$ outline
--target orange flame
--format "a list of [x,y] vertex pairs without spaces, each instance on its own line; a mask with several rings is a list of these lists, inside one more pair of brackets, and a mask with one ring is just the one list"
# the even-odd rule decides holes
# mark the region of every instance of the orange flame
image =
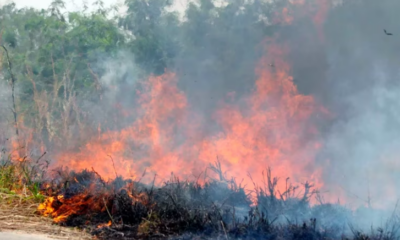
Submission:
[[[100,213],[104,213],[113,210],[112,206],[114,189],[108,189],[95,190],[95,185],[88,187],[85,192],[78,193],[68,198],[64,198],[64,195],[53,196],[47,197],[45,201],[38,206],[38,212],[44,216],[48,216],[52,217],[55,223],[61,223],[66,221],[72,215],[84,215],[91,212]],[[147,206],[151,206],[147,193],[141,192],[136,192],[133,183],[127,183],[125,187],[121,188],[119,191],[125,190],[134,206],[135,203],[140,203]],[[102,224],[98,225],[98,228],[109,226],[111,226],[111,221],[106,224]]]
[[[170,72],[160,76],[153,76],[142,83],[143,89],[137,92],[139,105],[135,110],[136,121],[129,126],[118,131],[108,131],[101,133],[99,127],[97,136],[88,141],[78,152],[64,152],[56,156],[57,161],[53,167],[64,165],[76,170],[90,169],[94,168],[101,176],[112,179],[119,175],[131,179],[139,178],[145,170],[150,173],[144,181],[150,182],[153,174],[157,174],[160,180],[166,180],[172,172],[181,177],[196,177],[218,158],[229,175],[235,177],[248,186],[253,185],[252,179],[258,184],[264,181],[261,172],[270,166],[275,176],[282,179],[289,177],[297,183],[311,180],[317,188],[323,187],[320,168],[315,167],[314,160],[323,143],[318,141],[318,132],[312,121],[314,114],[326,114],[325,110],[315,102],[312,96],[305,96],[299,93],[290,74],[291,69],[285,58],[290,49],[284,45],[276,43],[273,39],[267,39],[266,44],[266,54],[260,61],[256,69],[258,77],[251,95],[242,99],[234,99],[234,94],[229,94],[232,103],[222,103],[220,108],[215,112],[215,119],[222,129],[212,136],[204,138],[197,128],[199,121],[194,121],[196,115],[192,112],[184,94],[177,86],[177,76]],[[328,9],[327,0],[317,0],[317,9],[313,19],[317,27],[322,25]],[[291,14],[290,8],[304,6],[305,0],[292,1],[292,6],[284,9],[282,21],[290,25],[295,18]],[[74,211],[79,211],[89,203],[85,200],[79,201],[75,200],[64,200],[76,205]],[[61,221],[73,211],[66,210],[65,214],[57,214],[57,221]],[[277,187],[278,191],[285,192],[285,184],[282,180]],[[53,204],[48,202],[43,207],[49,214],[55,211],[44,207]],[[123,111],[124,116],[132,115],[132,111]],[[83,199],[82,195],[73,197]],[[50,197],[47,201],[55,201]],[[240,106],[235,101],[241,102]]]
[[112,225],[111,219],[108,223],[100,224],[96,227],[98,228],[109,227]]
[[[251,174],[256,183],[261,183],[263,179],[260,173],[268,166],[272,167],[274,174],[281,178],[291,177],[297,181],[303,181],[311,177],[315,182],[320,176],[320,170],[311,167],[316,154],[321,145],[315,138],[318,134],[316,129],[308,125],[311,115],[319,110],[317,105],[311,96],[305,96],[298,93],[292,77],[288,74],[290,67],[283,59],[287,49],[283,49],[271,40],[268,45],[268,55],[261,60],[257,70],[259,78],[256,82],[256,88],[252,95],[246,100],[246,104],[243,109],[233,106],[226,106],[218,111],[217,120],[222,124],[224,131],[205,144],[205,149],[199,157],[204,161],[219,156],[223,163],[232,175],[245,179],[244,183],[251,184],[250,179],[245,177],[247,173]],[[276,67],[273,71],[269,65],[272,61]],[[311,140],[305,144],[305,136]],[[284,186],[279,184],[278,189],[283,190]],[[321,187],[322,183],[316,183],[316,187]]]
[[57,157],[58,160],[57,165],[66,165],[76,170],[83,169],[91,169],[93,166],[99,174],[106,178],[113,178],[117,175],[121,175],[128,178],[136,178],[147,167],[152,167],[151,163],[158,162],[170,163],[165,166],[164,171],[175,170],[170,166],[177,158],[177,154],[172,151],[174,131],[176,127],[175,121],[178,123],[184,119],[186,104],[186,99],[182,92],[179,91],[176,85],[176,79],[174,73],[169,73],[158,77],[151,77],[148,82],[144,82],[144,91],[138,93],[140,106],[136,113],[141,116],[130,126],[120,131],[108,131],[89,142],[77,153],[63,153]]
[[[206,139],[198,138],[202,135],[196,131],[196,123],[190,122],[188,105],[185,95],[178,88],[175,74],[169,73],[156,77],[151,77],[143,86],[143,90],[138,93],[140,105],[135,113],[140,116],[132,125],[119,131],[108,131],[94,138],[81,148],[80,152],[59,154],[56,166],[65,165],[75,170],[89,169],[94,168],[102,177],[113,178],[119,175],[129,178],[137,178],[145,169],[152,174],[157,174],[161,180],[167,179],[173,171],[182,177],[196,177],[218,158],[223,167],[227,168],[228,174],[242,180],[248,186],[253,184],[248,175],[249,173],[257,183],[263,182],[261,172],[270,166],[277,177],[283,178],[290,177],[297,182],[312,180],[316,187],[322,187],[322,182],[318,182],[322,170],[313,167],[313,161],[318,150],[323,144],[317,141],[318,132],[310,120],[313,114],[322,113],[322,109],[317,105],[312,97],[299,94],[290,74],[290,67],[284,59],[289,49],[279,45],[272,40],[267,41],[267,54],[260,62],[256,70],[259,77],[255,84],[255,89],[252,94],[244,100],[244,108],[225,103],[216,113],[215,118],[222,128],[220,132]],[[283,181],[277,190],[284,191]],[[272,68],[269,63],[275,63]],[[180,137],[185,140],[179,142]]]

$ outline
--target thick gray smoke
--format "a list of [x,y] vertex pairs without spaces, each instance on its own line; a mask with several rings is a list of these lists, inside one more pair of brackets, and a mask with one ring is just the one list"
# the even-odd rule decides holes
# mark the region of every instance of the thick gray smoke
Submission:
[[[325,22],[324,28],[325,42],[318,40],[318,32],[310,17],[278,30],[282,41],[291,43],[289,60],[292,65],[294,80],[300,92],[312,95],[332,113],[332,118],[318,122],[324,147],[319,154],[317,163],[324,168],[323,179],[326,184],[341,191],[342,202],[353,207],[367,205],[392,211],[400,194],[397,188],[400,184],[400,162],[398,158],[400,146],[400,102],[400,90],[398,64],[400,60],[400,29],[398,13],[400,1],[394,0],[358,0],[347,1],[331,10]],[[254,79],[254,67],[261,49],[255,47],[262,39],[256,34],[246,32],[246,27],[240,28],[241,24],[234,24],[226,29],[237,29],[246,33],[247,39],[240,43],[240,38],[228,37],[231,31],[224,29],[218,31],[227,36],[224,42],[217,44],[202,35],[198,40],[198,52],[187,54],[191,57],[184,56],[183,61],[176,63],[182,69],[182,87],[194,105],[207,110],[213,109],[214,98],[219,98],[230,91],[245,93],[252,87]],[[218,59],[229,54],[232,49],[238,52],[241,58],[228,58],[237,66],[227,70],[218,66]],[[370,213],[369,218],[376,224],[382,224],[390,213]],[[393,32],[393,36],[385,35],[384,30]]]
[[[331,118],[317,122],[324,146],[318,156],[317,163],[323,170],[323,180],[327,187],[321,193],[331,200],[335,198],[347,206],[358,209],[354,214],[357,226],[366,229],[371,226],[388,226],[386,221],[393,225],[397,211],[397,202],[399,198],[400,170],[399,152],[400,146],[400,102],[400,90],[398,64],[400,57],[398,53],[400,48],[400,30],[398,12],[400,2],[395,0],[376,1],[372,0],[358,0],[354,1],[344,1],[344,4],[330,10],[323,29],[325,41],[321,43],[314,25],[309,19],[297,22],[292,27],[281,29],[280,34],[282,41],[290,42],[290,58],[295,82],[300,92],[312,95],[333,114]],[[370,206],[384,211],[373,211],[359,206]],[[390,36],[385,34],[384,29],[394,34]],[[342,220],[346,220],[342,214]]]
[[[207,21],[210,16],[196,16],[198,22],[191,18],[190,24],[184,21],[181,26],[182,33],[176,37],[181,45],[187,47],[182,49],[168,68],[177,73],[179,80],[179,87],[186,94],[191,109],[203,117],[203,128],[205,135],[213,134],[217,126],[211,122],[213,113],[218,107],[218,102],[231,92],[235,92],[239,98],[248,94],[254,86],[255,76],[254,69],[263,52],[262,43],[265,37],[265,32],[278,33],[282,41],[290,44],[289,60],[291,64],[295,83],[301,93],[314,96],[319,103],[332,113],[332,117],[317,121],[324,146],[319,155],[316,164],[322,167],[324,181],[327,187],[322,194],[331,200],[335,197],[346,205],[354,207],[369,205],[387,210],[379,213],[360,209],[357,213],[357,222],[363,227],[382,225],[390,217],[400,193],[396,188],[400,183],[400,163],[397,157],[400,147],[400,102],[400,86],[397,80],[399,76],[397,63],[400,62],[400,29],[398,12],[400,1],[394,0],[359,0],[343,2],[344,4],[331,9],[323,27],[325,42],[318,39],[318,32],[310,17],[305,17],[291,26],[271,27],[256,18],[266,9],[258,8],[256,4],[243,9],[231,4],[232,15],[220,16],[220,20],[230,24]],[[118,85],[118,89],[106,92],[104,103],[99,105],[104,109],[112,109],[112,104],[104,108],[104,104],[122,103],[128,107],[133,103],[135,97],[132,90],[138,77],[138,71],[133,62],[128,63],[125,55],[115,62],[108,61],[103,67],[108,69],[100,81],[107,86]],[[93,112],[101,112],[106,114],[101,118],[95,115],[95,119],[104,119],[109,113],[91,108]],[[382,29],[393,32],[393,36],[386,35]],[[189,9],[187,18],[196,12]],[[335,221],[346,220],[344,215]],[[217,17],[212,21],[219,21]]]
[[[329,186],[336,186],[346,197],[346,204],[356,206],[370,204],[376,207],[393,208],[399,194],[395,187],[400,183],[399,173],[400,163],[396,157],[400,144],[398,127],[400,118],[398,113],[399,107],[400,86],[397,82],[400,42],[400,28],[397,16],[400,2],[395,0],[357,0],[345,2],[335,8],[331,9],[323,27],[325,37],[325,41],[321,42],[311,17],[305,17],[291,26],[274,29],[283,41],[290,44],[289,60],[292,66],[294,80],[301,93],[313,95],[333,116],[318,123],[324,145],[317,160],[324,170],[324,182]],[[248,26],[256,21],[254,12],[261,10],[254,7],[243,10],[241,22],[233,22],[224,29],[217,23],[202,22],[202,34],[198,33],[185,32],[185,37],[189,36],[194,46],[190,52],[182,51],[173,65],[177,70],[181,89],[186,93],[192,107],[204,113],[203,116],[211,116],[219,100],[232,91],[236,92],[238,97],[249,92],[254,85],[254,68],[263,51],[259,46],[265,35]],[[393,36],[386,35],[382,29],[393,32]],[[260,31],[270,29],[260,24]]]
[[[317,29],[309,16],[288,27],[271,28],[257,19],[257,12],[267,11],[254,4],[245,9],[235,9],[235,5],[231,4],[232,15],[220,16],[221,21],[229,23],[222,29],[223,24],[216,22],[207,22],[208,16],[197,16],[196,32],[187,22],[182,22],[182,31],[177,38],[183,47],[169,68],[178,73],[180,89],[185,92],[191,107],[203,116],[205,130],[213,133],[212,114],[218,106],[218,101],[222,99],[230,92],[236,92],[238,98],[249,93],[254,85],[255,78],[254,69],[263,52],[261,43],[265,36],[265,32],[277,32],[282,40],[290,44],[289,60],[292,66],[294,80],[300,92],[314,96],[316,100],[332,113],[332,117],[318,122],[324,146],[318,157],[317,162],[324,170],[323,179],[327,186],[339,189],[346,204],[352,206],[369,205],[392,210],[397,200],[399,192],[395,189],[400,183],[400,163],[397,159],[400,145],[399,110],[400,85],[396,82],[399,75],[397,63],[400,59],[400,30],[398,12],[400,2],[396,0],[359,0],[349,1],[330,10],[324,26],[325,41],[319,41]],[[102,79],[132,79],[132,71],[120,64],[117,70],[110,71]],[[128,104],[133,101],[128,92],[110,92],[107,97],[114,102],[124,102]],[[393,36],[386,35],[382,29],[393,32]],[[128,78],[119,74],[131,71]],[[195,14],[189,10],[187,14]]]
[[93,70],[96,72],[103,72],[97,76],[100,88],[101,96],[100,100],[92,101],[85,99],[81,104],[83,112],[87,113],[88,120],[92,123],[94,128],[97,128],[100,123],[102,130],[120,129],[129,124],[134,120],[130,118],[128,119],[124,118],[119,115],[122,109],[133,109],[135,106],[137,83],[140,79],[142,72],[135,64],[133,55],[127,51],[123,51],[121,50],[116,57],[100,57],[97,62],[93,64]]
[[[321,154],[321,162],[329,158],[329,167],[325,171],[325,181],[339,184],[352,202],[365,203],[370,199],[371,206],[387,208],[394,205],[398,198],[400,193],[397,189],[400,183],[398,171],[400,163],[398,157],[400,144],[399,133],[400,110],[399,99],[400,95],[399,74],[397,63],[400,59],[397,53],[400,48],[398,17],[399,1],[388,0],[378,1],[366,0],[362,1],[347,1],[344,6],[333,9],[325,25],[326,43],[325,52],[328,65],[325,77],[322,87],[316,89],[317,93],[324,105],[330,109],[335,116],[330,125],[324,133],[325,148]],[[395,32],[393,36],[384,35],[384,29],[390,32]],[[319,69],[322,65],[316,64],[314,68]]]
[[[347,206],[358,207],[362,205],[388,210],[384,212],[373,212],[360,209],[358,223],[365,227],[373,221],[375,225],[381,225],[392,214],[400,195],[398,188],[400,181],[400,162],[398,158],[400,143],[400,102],[400,90],[398,64],[400,57],[398,53],[400,48],[400,30],[398,13],[400,2],[393,0],[376,1],[372,0],[358,0],[356,1],[344,1],[344,4],[331,10],[324,26],[325,43],[321,44],[310,21],[297,22],[293,27],[282,31],[282,38],[291,43],[290,61],[292,61],[294,81],[302,93],[312,95],[333,114],[332,118],[319,123],[322,141],[324,145],[316,161],[324,168],[323,179],[327,186],[338,188]],[[327,196],[341,198],[336,189],[329,193],[329,189],[325,189]],[[394,34],[390,36],[385,34],[384,29]]]

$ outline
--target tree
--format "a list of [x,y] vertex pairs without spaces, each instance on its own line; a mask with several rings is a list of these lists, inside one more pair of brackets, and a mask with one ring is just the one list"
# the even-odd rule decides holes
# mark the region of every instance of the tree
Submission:
[[[24,123],[28,128],[33,129],[36,135],[42,137],[45,143],[50,144],[72,136],[72,127],[82,123],[82,113],[79,107],[79,102],[91,99],[98,99],[100,95],[99,77],[100,71],[90,64],[96,63],[98,58],[115,54],[125,43],[125,38],[114,22],[106,18],[103,10],[88,14],[73,12],[66,15],[62,13],[64,5],[62,1],[54,0],[48,10],[16,9],[14,5],[6,5],[0,9],[0,15],[2,19],[0,27],[2,32],[7,33],[2,37],[2,41],[9,46],[11,59],[14,65],[19,93],[17,97],[17,108]],[[7,76],[7,72],[3,65],[2,73]]]
[[125,4],[128,8],[126,17],[120,18],[119,25],[128,31],[133,35],[133,39],[129,44],[131,50],[135,57],[137,63],[149,73],[162,74],[165,69],[174,59],[178,51],[178,45],[177,38],[179,30],[179,22],[177,14],[173,12],[168,12],[167,9],[171,5],[170,1],[160,0],[126,0]]

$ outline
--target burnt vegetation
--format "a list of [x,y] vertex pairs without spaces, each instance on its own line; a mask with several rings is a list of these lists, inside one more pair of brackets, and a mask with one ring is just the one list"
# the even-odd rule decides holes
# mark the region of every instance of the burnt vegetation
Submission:
[[[395,213],[381,228],[371,227],[371,232],[365,233],[351,223],[357,223],[357,214],[338,204],[325,204],[318,192],[307,182],[299,186],[292,185],[289,179],[285,179],[286,189],[283,193],[277,190],[278,179],[274,176],[270,168],[261,173],[264,178],[263,185],[243,186],[234,179],[228,179],[218,161],[211,165],[198,181],[183,181],[172,174],[169,180],[160,185],[155,186],[156,175],[152,184],[141,183],[141,179],[134,181],[118,177],[114,180],[106,181],[93,169],[77,172],[64,168],[50,171],[44,157],[34,160],[24,157],[14,161],[12,155],[3,150],[0,168],[0,200],[3,206],[14,205],[13,209],[6,208],[11,213],[17,205],[30,209],[40,203],[39,207],[34,212],[38,215],[47,216],[54,224],[68,228],[72,227],[81,229],[100,239],[277,239],[319,239],[390,240],[398,239],[399,222]],[[320,202],[311,206],[310,199],[316,199]]]
[[309,201],[311,197],[317,196],[318,192],[313,190],[312,185],[305,183],[301,189],[288,183],[287,191],[281,194],[275,189],[278,179],[273,177],[270,168],[265,173],[265,186],[255,186],[255,192],[247,192],[244,187],[232,180],[226,180],[218,162],[209,168],[218,179],[209,178],[204,183],[183,181],[173,175],[160,187],[144,184],[139,181],[125,180],[120,177],[107,182],[93,169],[80,172],[69,171],[66,169],[58,171],[54,181],[41,183],[42,192],[50,197],[38,208],[38,213],[52,217],[55,223],[62,226],[83,228],[100,239],[237,239],[360,239],[397,239],[397,229],[393,223],[385,228],[379,228],[366,235],[348,222],[352,216],[351,212],[338,204],[325,204],[321,203],[311,207]]

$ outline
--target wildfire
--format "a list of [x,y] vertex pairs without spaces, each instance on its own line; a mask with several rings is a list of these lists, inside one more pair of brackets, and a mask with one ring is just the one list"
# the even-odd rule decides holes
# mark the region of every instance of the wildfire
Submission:
[[[317,140],[318,132],[312,125],[310,119],[312,115],[320,112],[319,108],[312,97],[299,94],[293,82],[293,78],[289,74],[290,68],[283,58],[288,50],[278,45],[272,40],[268,42],[267,56],[261,60],[257,69],[258,78],[255,89],[251,96],[246,99],[244,108],[230,105],[226,105],[217,112],[217,119],[223,127],[224,131],[205,143],[205,151],[201,152],[200,159],[206,161],[214,156],[219,156],[223,164],[227,166],[229,171],[234,176],[246,177],[246,172],[250,174],[256,182],[262,182],[261,171],[270,166],[278,177],[283,179],[289,176],[299,182],[311,176],[315,182],[319,177],[319,170],[310,168],[317,152],[322,143]],[[269,66],[271,62],[275,63],[276,68],[271,70]],[[245,179],[244,183],[251,185],[251,181]],[[284,186],[277,186],[282,190]],[[317,188],[322,186],[318,183]]]
[[[138,179],[143,172],[147,173],[142,181],[149,184],[155,175],[162,181],[169,178],[172,172],[183,178],[197,180],[211,164],[218,160],[225,169],[228,176],[234,177],[248,187],[265,182],[262,171],[271,166],[275,176],[281,179],[289,177],[296,183],[312,182],[317,189],[324,186],[321,175],[323,171],[315,166],[314,160],[323,143],[319,141],[319,133],[313,123],[313,118],[326,115],[327,111],[315,101],[312,96],[306,96],[299,93],[291,75],[291,67],[285,59],[290,50],[284,43],[277,43],[276,38],[266,39],[264,57],[260,60],[255,70],[258,77],[255,82],[254,89],[247,97],[235,99],[233,94],[228,94],[229,101],[220,103],[214,118],[221,128],[214,135],[205,137],[198,128],[202,123],[191,108],[184,93],[177,86],[178,78],[174,73],[168,72],[160,76],[152,76],[142,83],[142,89],[137,92],[138,104],[134,110],[127,111],[118,105],[124,116],[135,116],[136,120],[129,126],[119,130],[101,132],[100,126],[96,135],[76,152],[63,152],[54,157],[58,161],[51,167],[67,166],[71,169],[78,171],[86,169],[92,169],[101,176],[110,180],[121,176],[126,179]],[[94,195],[89,192],[83,192],[66,198],[62,195],[48,198],[38,207],[42,214],[53,217],[55,222],[62,222],[72,215],[80,215],[87,211],[105,213],[111,207],[109,201],[112,197],[110,191]],[[328,8],[327,0],[319,0],[313,20],[317,28],[321,27]],[[138,195],[130,194],[132,186],[125,186],[132,203],[139,202],[146,203],[146,194]],[[289,8],[284,8],[282,21],[290,24],[295,17],[291,15]],[[276,191],[284,192],[287,187],[284,181],[279,181]],[[292,6],[301,7],[306,1],[292,1]],[[111,226],[111,221],[106,224],[102,223],[98,227]]]
[[[311,118],[317,114],[323,114],[323,109],[318,106],[312,97],[299,94],[289,73],[291,68],[284,59],[289,49],[276,43],[272,39],[267,42],[266,56],[261,59],[256,71],[258,76],[254,91],[244,99],[240,99],[244,104],[241,108],[233,103],[223,103],[215,115],[215,120],[221,125],[221,131],[208,138],[200,138],[196,130],[197,122],[193,123],[193,118],[186,99],[184,93],[178,89],[176,75],[172,73],[150,78],[143,86],[143,90],[138,93],[140,105],[136,111],[140,116],[132,125],[119,131],[109,131],[95,137],[76,153],[62,153],[58,158],[57,165],[66,165],[73,170],[94,169],[102,176],[111,179],[120,176],[131,179],[137,178],[143,171],[147,170],[147,182],[151,181],[155,173],[160,180],[168,179],[172,171],[181,177],[194,179],[212,163],[218,159],[226,169],[228,174],[242,180],[248,187],[253,184],[248,175],[256,182],[262,182],[261,172],[269,166],[274,170],[274,174],[283,179],[289,176],[297,183],[312,179],[316,187],[322,187],[322,182],[317,182],[320,177],[320,170],[312,167],[315,156],[322,144],[318,139],[318,132],[313,126]],[[278,190],[283,191],[285,186],[279,185]],[[274,69],[269,65],[274,62]],[[78,204],[88,204],[84,201]]]
[[[112,184],[104,182],[96,172],[90,172],[84,171],[79,174],[69,173],[71,175],[62,177],[65,182],[54,185],[48,185],[43,191],[44,194],[49,195],[44,202],[39,205],[38,212],[45,216],[51,216],[55,223],[63,223],[67,221],[70,216],[80,216],[94,213],[100,215],[109,216],[120,208],[116,202],[117,195],[121,196],[125,194],[126,197],[125,202],[134,205],[138,203],[148,206],[152,206],[149,202],[147,194],[143,192],[137,192],[133,182],[124,182],[122,186],[118,187]],[[99,224],[98,227],[110,226],[112,222]],[[102,221],[101,217],[97,220]],[[55,188],[55,192],[51,191]]]
[[[137,91],[138,105],[134,111],[123,111],[124,116],[134,113],[137,119],[129,126],[118,131],[108,131],[98,134],[89,141],[77,152],[64,152],[55,157],[57,161],[53,167],[66,166],[74,170],[93,169],[105,178],[112,179],[118,176],[130,179],[137,179],[144,171],[148,172],[143,181],[151,182],[155,173],[161,181],[168,179],[172,172],[183,178],[196,179],[210,164],[218,160],[227,171],[228,175],[235,177],[248,186],[252,186],[253,182],[249,176],[257,183],[263,182],[261,172],[268,167],[272,168],[276,177],[284,179],[288,177],[298,183],[311,179],[317,188],[322,187],[321,170],[313,166],[315,156],[323,144],[318,139],[318,132],[311,121],[314,117],[325,113],[324,109],[315,102],[312,96],[305,96],[299,93],[290,74],[291,69],[285,58],[290,49],[282,43],[278,44],[273,38],[265,41],[266,53],[255,70],[258,76],[254,89],[249,96],[242,99],[234,99],[231,94],[230,103],[222,103],[213,118],[219,123],[221,130],[213,135],[204,138],[197,126],[203,124],[195,117],[197,113],[192,111],[184,93],[177,86],[178,79],[174,73],[168,72],[160,76],[153,76],[143,82],[141,91]],[[327,10],[327,2],[323,0],[317,2],[318,9],[313,20],[320,27]],[[292,6],[303,6],[306,1],[293,1]],[[279,192],[284,190],[283,181],[278,187]],[[85,200],[81,204],[86,205]]]

